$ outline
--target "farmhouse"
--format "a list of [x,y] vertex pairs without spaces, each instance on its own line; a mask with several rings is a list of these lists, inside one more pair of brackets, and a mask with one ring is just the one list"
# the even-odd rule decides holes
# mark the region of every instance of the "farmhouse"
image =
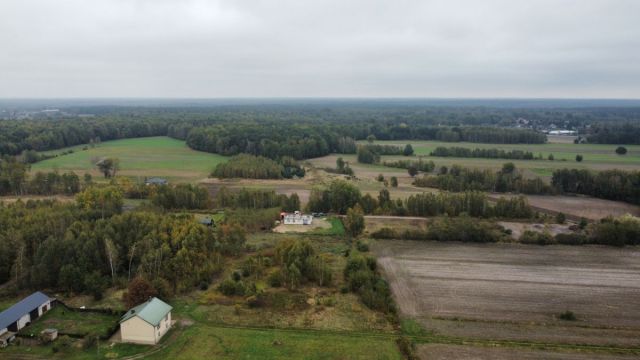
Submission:
[[295,211],[293,214],[289,213],[281,213],[281,219],[285,225],[311,225],[313,220],[313,215],[304,215],[299,211]]
[[143,344],[157,344],[165,333],[171,328],[171,313],[172,307],[159,299],[154,297],[146,302],[136,306],[125,313],[120,321],[121,338],[123,342],[127,342]]
[[40,292],[35,292],[1,313],[0,314],[0,335],[9,332],[16,332],[25,327],[51,309],[52,304],[55,300]]

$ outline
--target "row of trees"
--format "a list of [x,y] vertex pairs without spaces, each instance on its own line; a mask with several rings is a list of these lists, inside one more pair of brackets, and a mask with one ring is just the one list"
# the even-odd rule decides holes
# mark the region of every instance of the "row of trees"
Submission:
[[398,146],[392,145],[366,144],[368,145],[364,145],[358,146],[357,152],[357,156],[358,162],[362,163],[371,164],[380,162],[380,157],[384,155],[400,155],[409,156],[413,155],[414,151],[411,145],[407,144],[404,148]]
[[[47,173],[39,172],[29,175],[29,169],[27,165],[10,157],[5,157],[0,159],[0,195],[26,195],[30,194],[37,195],[55,195],[60,194],[71,195],[80,191],[82,185],[79,177],[73,172],[60,173],[56,172],[49,172]],[[85,181],[91,182],[90,176]]]
[[507,163],[503,165],[502,169],[496,172],[492,170],[488,169],[465,168],[458,165],[454,165],[449,169],[445,167],[440,168],[438,175],[425,175],[421,178],[414,179],[414,185],[421,187],[431,187],[454,192],[469,191],[510,192],[529,194],[552,194],[556,190],[539,178],[535,178],[531,179],[527,178],[517,169],[513,163]]
[[383,165],[389,167],[406,169],[408,170],[413,169],[415,170],[408,172],[413,176],[419,172],[432,172],[436,166],[434,162],[430,160],[425,162],[421,156],[418,160],[405,160],[387,161],[383,162]]
[[623,201],[634,204],[640,204],[640,172],[636,171],[612,170],[594,171],[583,169],[560,169],[553,172],[551,184],[548,184],[539,178],[528,179],[511,163],[507,163],[497,172],[487,169],[465,168],[455,164],[451,168],[441,167],[437,175],[425,175],[421,178],[414,179],[414,185],[421,187],[431,187],[454,192],[471,191],[509,192],[528,194],[541,194],[572,193],[588,195],[605,199]]
[[445,147],[439,146],[430,153],[431,156],[448,157],[477,158],[492,158],[503,159],[526,160],[530,160],[534,159],[534,154],[528,151],[516,150],[511,150],[507,151],[503,149],[493,148],[477,148],[473,149],[461,147]]
[[459,217],[440,217],[430,222],[426,229],[409,229],[401,231],[387,227],[383,228],[372,233],[372,237],[379,239],[429,240],[444,241],[455,241],[484,243],[501,241],[507,239],[508,236],[500,226],[493,222],[485,220],[480,220],[467,216],[461,216]]
[[269,190],[251,189],[243,188],[238,191],[233,191],[223,186],[216,194],[215,205],[222,208],[239,208],[254,209],[277,208],[290,212],[300,210],[300,200],[297,193],[293,193],[289,196],[282,194],[278,194],[273,190]]
[[590,170],[580,169],[561,169],[553,172],[551,183],[557,189],[562,192],[582,194],[605,199],[623,201],[634,204],[640,204],[640,171],[607,170],[596,172]]
[[218,164],[211,175],[220,178],[240,178],[263,179],[272,179],[291,178],[295,176],[302,177],[305,175],[305,170],[292,158],[288,156],[282,157],[277,161],[261,156],[257,156],[246,154],[241,154],[231,157],[227,162]]
[[413,195],[404,200],[400,199],[392,200],[387,189],[381,189],[377,198],[375,198],[369,194],[362,196],[358,188],[348,182],[341,180],[336,180],[326,188],[312,190],[307,209],[314,212],[333,212],[345,215],[349,209],[357,206],[366,214],[389,214],[401,216],[435,216],[442,215],[457,216],[464,214],[476,217],[530,218],[535,214],[524,197],[501,198],[494,204],[490,203],[485,193],[470,191],[459,193],[442,192],[438,193],[425,193]]

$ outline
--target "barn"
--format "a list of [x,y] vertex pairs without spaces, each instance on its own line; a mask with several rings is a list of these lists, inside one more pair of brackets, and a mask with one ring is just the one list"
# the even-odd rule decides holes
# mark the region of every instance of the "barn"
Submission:
[[41,292],[35,292],[12,306],[1,313],[0,314],[0,335],[9,332],[17,332],[38,318],[51,309],[52,303],[56,300]]
[[146,302],[136,306],[125,313],[120,321],[121,341],[126,342],[144,344],[157,344],[165,333],[171,328],[171,313],[172,307],[156,297],[154,297]]

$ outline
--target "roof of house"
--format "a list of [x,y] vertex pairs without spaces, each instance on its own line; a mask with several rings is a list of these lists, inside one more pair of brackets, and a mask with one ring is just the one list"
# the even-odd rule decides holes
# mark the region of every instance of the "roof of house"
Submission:
[[0,313],[0,329],[6,328],[26,314],[35,309],[39,306],[46,302],[50,300],[49,296],[48,296],[43,293],[38,291],[23,299],[6,310]]
[[164,317],[172,310],[172,306],[155,297],[154,297],[146,302],[136,306],[131,309],[124,314],[120,321],[122,323],[136,316],[140,318],[153,326],[157,326]]

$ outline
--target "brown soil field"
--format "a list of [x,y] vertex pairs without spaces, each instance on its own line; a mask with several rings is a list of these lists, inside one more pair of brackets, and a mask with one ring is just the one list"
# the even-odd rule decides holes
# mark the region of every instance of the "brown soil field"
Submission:
[[485,360],[512,360],[514,359],[525,360],[618,360],[637,359],[637,357],[632,355],[619,355],[588,353],[581,353],[559,352],[543,350],[532,350],[508,348],[478,347],[458,345],[426,344],[424,345],[419,345],[417,351],[421,359],[437,360],[462,359]]
[[[592,220],[598,220],[605,217],[610,216],[618,217],[627,214],[631,214],[635,216],[640,216],[640,206],[638,206],[622,202],[607,200],[584,196],[561,196],[539,195],[527,195],[528,203],[538,210],[551,213],[555,213],[562,212],[571,219],[575,220],[582,217]],[[489,197],[494,198],[502,196],[514,196],[516,195],[498,194],[493,194]]]
[[[594,246],[571,247],[567,246],[538,246],[515,244],[474,244],[400,241],[376,241],[371,248],[377,254],[379,264],[389,282],[402,315],[416,318],[429,330],[443,335],[484,339],[524,340],[573,344],[616,344],[622,346],[640,346],[640,248],[617,248]],[[561,321],[557,316],[568,309],[576,314],[578,321]]]

